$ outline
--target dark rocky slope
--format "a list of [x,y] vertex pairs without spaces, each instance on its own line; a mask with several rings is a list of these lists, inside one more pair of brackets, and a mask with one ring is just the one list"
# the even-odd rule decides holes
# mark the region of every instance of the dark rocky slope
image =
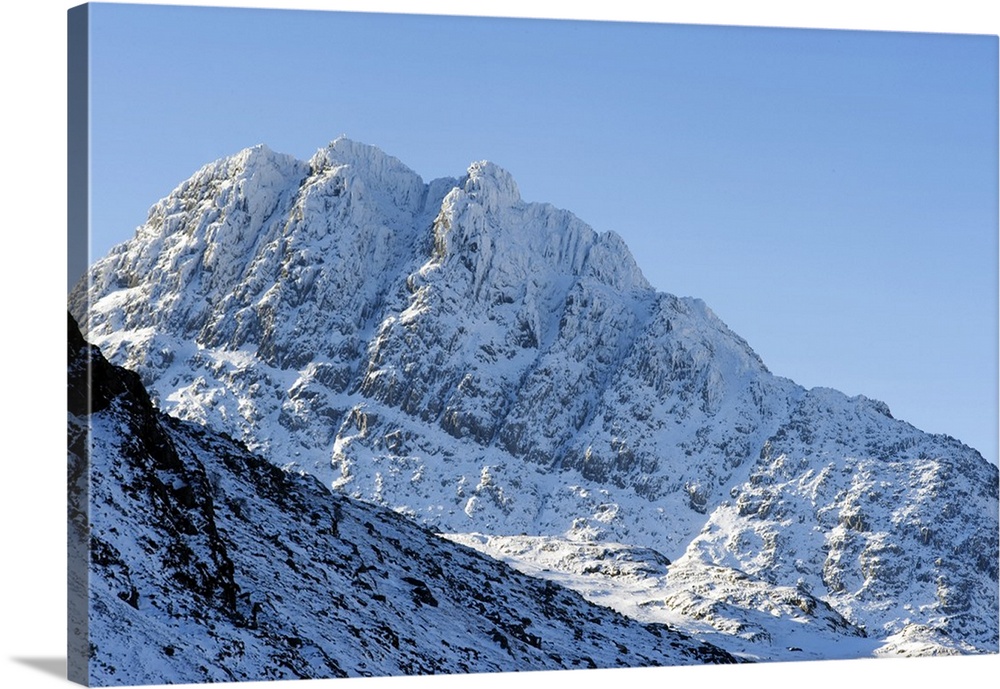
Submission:
[[660,625],[644,625],[588,602],[562,587],[522,575],[502,564],[439,537],[393,512],[331,493],[311,476],[286,471],[252,454],[230,438],[155,411],[136,374],[111,365],[81,335],[70,318],[68,356],[71,577],[71,679],[93,685],[218,681],[734,662],[729,654]]

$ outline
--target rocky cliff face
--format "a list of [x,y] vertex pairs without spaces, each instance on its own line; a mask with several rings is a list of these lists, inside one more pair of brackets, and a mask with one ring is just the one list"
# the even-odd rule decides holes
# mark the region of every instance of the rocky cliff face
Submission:
[[111,360],[138,372],[157,405],[170,414],[232,435],[275,463],[309,472],[335,491],[389,507],[441,532],[527,535],[581,542],[618,542],[656,550],[670,559],[730,568],[776,587],[803,587],[854,625],[883,640],[913,628],[933,630],[939,648],[997,650],[997,472],[977,452],[948,437],[927,435],[892,417],[883,403],[826,390],[806,390],[769,372],[754,352],[700,301],[658,293],[647,284],[620,237],[597,233],[569,212],[521,200],[512,176],[490,163],[474,163],[463,177],[425,183],[402,163],[374,148],[340,138],[305,163],[258,147],[207,166],[156,205],[134,238],[97,263],[71,296],[71,308]]
[[643,624],[588,602],[560,586],[522,575],[498,562],[443,539],[391,511],[331,493],[312,478],[283,470],[249,453],[232,439],[155,411],[135,374],[109,365],[69,323],[70,469],[74,538],[85,543],[87,583],[77,579],[72,590],[89,613],[76,638],[70,678],[94,685],[250,680],[734,662],[729,654],[660,625]]

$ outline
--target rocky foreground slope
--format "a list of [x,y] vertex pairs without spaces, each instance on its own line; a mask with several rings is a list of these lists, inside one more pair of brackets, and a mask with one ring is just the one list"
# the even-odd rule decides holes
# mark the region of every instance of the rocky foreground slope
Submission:
[[[700,301],[657,292],[647,283],[619,236],[597,233],[569,212],[521,200],[511,174],[490,163],[475,163],[462,178],[425,181],[402,163],[373,147],[340,138],[305,162],[258,146],[206,166],[153,207],[135,236],[95,264],[71,295],[71,307],[87,334],[115,362],[138,372],[157,405],[170,414],[234,436],[276,464],[308,472],[336,491],[388,507],[442,533],[551,539],[553,545],[611,543],[651,550],[680,563],[673,578],[700,599],[666,596],[664,605],[731,635],[755,658],[790,657],[784,634],[755,633],[764,601],[798,590],[844,619],[840,629],[878,642],[858,653],[996,652],[998,645],[998,480],[996,467],[954,438],[925,433],[893,417],[884,403],[825,389],[807,390],[770,372],[751,348]],[[742,576],[773,594],[733,596]],[[775,617],[787,621],[796,613],[779,605]]]
[[77,603],[71,646],[71,678],[92,685],[106,685],[469,672],[733,662],[731,655],[660,625],[643,624],[588,602],[563,587],[520,574],[496,561],[445,540],[389,510],[330,493],[312,477],[283,470],[250,453],[232,439],[155,411],[135,374],[112,366],[84,341],[71,320],[69,346],[71,538],[81,559],[71,580],[71,599]]

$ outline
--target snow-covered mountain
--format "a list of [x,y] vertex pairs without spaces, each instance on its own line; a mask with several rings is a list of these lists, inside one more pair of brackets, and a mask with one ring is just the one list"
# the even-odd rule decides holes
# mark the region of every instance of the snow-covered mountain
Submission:
[[735,662],[727,653],[658,624],[643,624],[587,601],[562,587],[520,574],[499,562],[441,538],[392,511],[331,493],[311,477],[281,470],[226,437],[156,411],[134,373],[109,365],[70,322],[68,347],[70,422],[71,543],[90,554],[76,561],[70,589],[74,608],[70,678],[92,685],[252,680]]
[[[460,541],[463,534],[546,539],[555,548],[610,543],[654,551],[672,564],[661,606],[732,634],[755,627],[769,603],[795,590],[842,633],[876,640],[864,652],[997,652],[998,469],[954,438],[926,434],[892,417],[884,403],[823,389],[808,390],[770,373],[758,356],[699,300],[658,293],[647,283],[619,236],[596,232],[566,210],[521,200],[512,176],[489,162],[474,163],[462,178],[423,182],[415,172],[374,147],[339,138],[305,163],[258,146],[204,167],[154,207],[135,237],[95,264],[71,295],[71,311],[110,359],[139,373],[157,405],[167,413],[233,435],[277,465],[307,471],[338,492],[391,508]],[[785,658],[802,644],[761,643],[766,636],[747,631],[740,651],[759,658]],[[770,606],[783,625],[799,606]],[[536,549],[522,548],[527,570],[538,560]],[[582,592],[592,589],[565,566]]]

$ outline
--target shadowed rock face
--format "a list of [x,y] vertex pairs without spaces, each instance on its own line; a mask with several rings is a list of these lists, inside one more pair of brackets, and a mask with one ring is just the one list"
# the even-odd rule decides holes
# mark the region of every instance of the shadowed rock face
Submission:
[[95,264],[71,296],[71,310],[111,360],[139,373],[155,404],[169,414],[229,434],[279,466],[294,466],[347,495],[390,507],[438,531],[620,542],[739,571],[778,587],[803,587],[855,625],[883,639],[920,624],[967,650],[997,649],[997,469],[952,437],[928,435],[893,417],[882,402],[821,389],[808,390],[770,373],[755,353],[699,300],[658,293],[648,286],[620,237],[596,232],[566,210],[521,201],[512,175],[490,163],[475,163],[462,178],[424,182],[403,164],[375,148],[340,138],[305,162],[257,147],[208,165],[155,206],[135,237]]
[[69,348],[71,535],[86,546],[79,550],[90,582],[71,581],[71,600],[87,613],[82,641],[71,647],[71,678],[94,685],[188,682],[734,662],[729,654],[660,625],[644,625],[597,606],[556,585],[529,578],[471,550],[442,539],[393,512],[331,493],[313,478],[283,470],[254,455],[232,439],[155,411],[134,373],[113,366],[84,341],[70,319]]

